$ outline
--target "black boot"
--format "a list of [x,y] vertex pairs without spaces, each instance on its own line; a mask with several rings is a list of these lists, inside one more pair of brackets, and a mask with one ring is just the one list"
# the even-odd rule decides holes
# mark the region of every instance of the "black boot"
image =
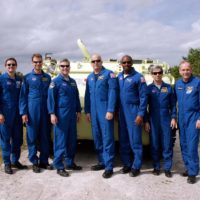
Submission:
[[4,168],[5,172],[5,173],[9,174],[13,174],[13,170],[11,169],[11,165],[10,164],[6,164]]

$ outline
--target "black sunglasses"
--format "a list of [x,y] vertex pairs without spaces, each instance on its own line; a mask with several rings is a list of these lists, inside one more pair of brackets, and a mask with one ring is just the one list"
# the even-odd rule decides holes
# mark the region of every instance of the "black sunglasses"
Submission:
[[123,62],[121,63],[123,64],[132,64],[132,61],[125,61]]
[[69,65],[60,65],[61,68],[66,68],[64,67],[68,68],[71,66]]
[[97,62],[98,63],[102,61],[100,60],[92,60],[91,63],[93,63]]
[[13,67],[17,65],[15,64],[7,64],[7,66],[13,66]]
[[161,72],[152,72],[153,75],[162,75],[164,73],[160,71]]

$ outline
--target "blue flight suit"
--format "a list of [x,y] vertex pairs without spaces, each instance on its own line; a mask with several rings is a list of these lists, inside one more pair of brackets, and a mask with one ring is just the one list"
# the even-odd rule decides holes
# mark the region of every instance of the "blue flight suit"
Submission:
[[49,114],[56,114],[58,121],[54,128],[54,165],[56,169],[64,169],[63,160],[67,166],[72,166],[74,162],[75,152],[76,152],[77,136],[77,129],[76,125],[77,119],[76,113],[81,112],[81,108],[78,89],[75,80],[70,77],[66,78],[60,74],[51,82],[48,92],[48,108]]
[[85,113],[91,113],[91,121],[92,131],[94,142],[95,148],[98,156],[98,160],[99,164],[104,165],[106,170],[113,170],[114,148],[114,120],[107,120],[105,117],[107,112],[114,112],[116,103],[117,95],[117,81],[115,76],[112,71],[105,69],[104,66],[98,75],[95,75],[94,72],[89,75],[87,79],[86,85],[85,98]]
[[[48,114],[47,105],[47,100],[48,88],[51,81],[51,77],[47,74],[42,71],[42,74],[37,74],[33,69],[32,72],[28,73],[24,78],[20,94],[20,99],[19,106],[21,115],[28,115],[27,132],[27,142],[29,154],[29,159],[31,163],[36,164],[48,164],[49,149],[50,133],[50,119]],[[39,160],[37,154],[37,150],[41,151],[40,154]]]
[[193,76],[192,75],[188,81],[189,82],[185,82],[181,79],[176,82],[175,87],[175,92],[177,97],[178,105],[178,118],[180,134],[180,143],[183,160],[187,171],[189,176],[194,176],[198,175],[199,169],[199,160],[198,151],[199,137],[200,129],[196,129],[196,124],[197,120],[200,120],[200,79],[196,77]]
[[176,100],[173,89],[172,89],[171,85],[168,84],[162,81],[161,88],[159,88],[153,83],[147,86],[148,103],[149,107],[148,108],[148,112],[147,117],[150,123],[150,136],[151,154],[153,161],[153,168],[159,170],[160,168],[160,152],[162,146],[162,153],[164,161],[164,170],[169,171],[171,170],[172,164],[173,149],[172,140],[172,131],[170,126],[171,122],[172,119],[176,119]]
[[[142,125],[136,125],[135,122],[136,117],[139,116],[143,117],[147,106],[147,101],[146,88],[147,90],[146,82],[143,76],[132,68],[131,72],[125,77],[122,71],[118,76],[118,81],[120,93],[119,120],[120,121],[119,128],[120,155],[123,165],[130,168],[139,170],[142,165],[142,152],[143,154],[142,145]],[[132,151],[134,154],[134,161],[132,161]]]
[[[0,76],[0,114],[1,114],[5,117],[5,121],[4,123],[0,125],[0,139],[1,143],[3,160],[5,165],[9,165],[12,161],[13,164],[18,162],[20,155],[21,150],[20,149],[23,142],[23,132],[21,116],[19,114],[19,110],[18,106],[19,102],[19,95],[22,82],[22,78],[19,76],[15,75],[15,79],[9,77],[8,73],[4,73],[4,74]],[[12,155],[12,158],[9,157]]]

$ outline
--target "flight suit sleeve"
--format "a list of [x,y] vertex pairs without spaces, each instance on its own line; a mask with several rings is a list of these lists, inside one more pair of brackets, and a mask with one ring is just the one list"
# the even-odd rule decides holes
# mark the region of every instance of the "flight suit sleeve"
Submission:
[[150,95],[149,89],[147,86],[146,90],[147,88],[146,93],[147,97],[146,95],[147,99],[147,107],[145,111],[144,118],[144,122],[149,122],[150,115],[149,117],[150,113],[149,115],[149,109]]
[[86,114],[91,112],[90,109],[91,102],[90,101],[90,94],[88,80],[87,78],[86,83],[85,95],[84,100],[84,110]]
[[147,107],[147,87],[146,82],[143,76],[141,76],[138,84],[138,89],[140,102],[139,105],[138,114],[136,115],[144,117]]
[[55,111],[57,99],[57,87],[55,83],[55,82],[52,81],[49,86],[48,93],[47,103],[48,111],[49,114],[55,114]]
[[27,79],[27,77],[25,77],[23,81],[22,86],[20,92],[19,103],[19,107],[20,115],[27,115],[28,113],[28,99],[29,87]]
[[176,113],[177,115],[176,108],[176,101],[175,90],[172,89],[172,87],[169,89],[171,89],[170,102],[171,115],[171,119],[176,119]]
[[108,84],[109,89],[108,92],[108,105],[107,112],[112,112],[112,114],[115,110],[117,101],[117,90],[118,86],[117,83],[117,79],[114,73],[112,71],[109,75]]
[[76,87],[76,112],[81,112],[82,108],[81,110],[81,105],[80,100],[78,87]]

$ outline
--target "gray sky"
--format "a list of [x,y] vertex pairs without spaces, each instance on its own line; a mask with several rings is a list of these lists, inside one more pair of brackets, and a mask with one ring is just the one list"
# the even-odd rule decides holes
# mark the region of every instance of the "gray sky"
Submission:
[[77,45],[77,39],[79,38],[84,42],[91,53],[97,52],[101,54],[104,59],[115,58],[119,59],[124,54],[129,54],[136,58],[146,58],[157,59],[168,62],[171,66],[178,64],[182,57],[187,55],[189,48],[200,48],[200,0],[136,0],[132,1],[128,0],[59,0],[0,0],[0,65],[3,66],[5,58],[12,56],[16,57],[18,61],[19,71],[28,72],[31,68],[31,55],[36,52],[42,53],[43,55],[47,52],[52,52],[57,59],[67,57],[71,60],[82,60],[83,56]]

